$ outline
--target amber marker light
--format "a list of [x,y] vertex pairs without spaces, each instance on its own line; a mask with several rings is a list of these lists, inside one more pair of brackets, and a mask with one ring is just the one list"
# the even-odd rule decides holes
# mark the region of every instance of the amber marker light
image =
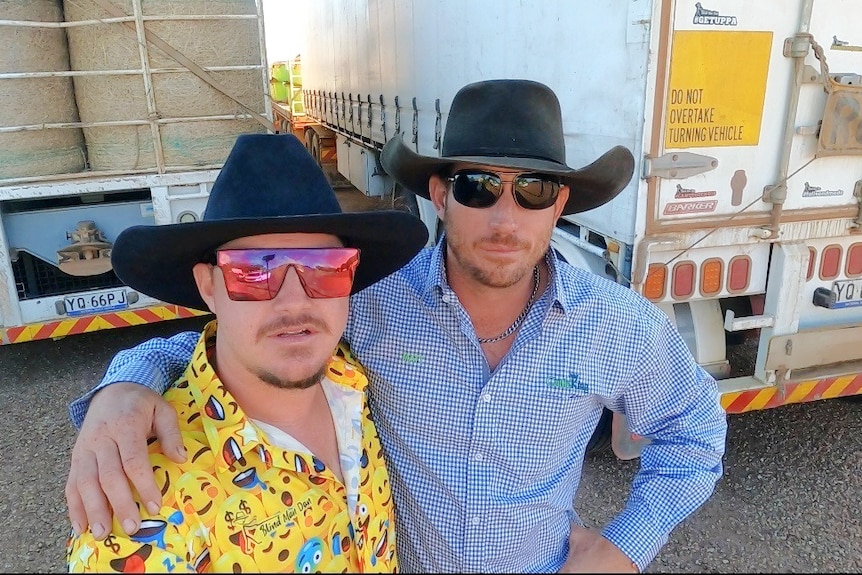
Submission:
[[667,275],[667,267],[663,264],[650,264],[647,275],[644,287],[644,297],[650,300],[655,301],[662,299],[665,295]]
[[722,290],[723,262],[719,257],[706,260],[701,266],[700,273],[700,290],[702,295],[706,296],[710,296],[718,294]]

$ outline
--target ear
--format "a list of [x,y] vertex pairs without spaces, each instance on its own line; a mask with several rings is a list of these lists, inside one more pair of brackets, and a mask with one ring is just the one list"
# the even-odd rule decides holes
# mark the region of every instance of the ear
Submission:
[[429,179],[429,195],[438,217],[442,221],[444,221],[445,208],[448,195],[448,184],[441,176],[434,174]]
[[554,221],[557,221],[561,216],[565,206],[568,200],[570,192],[570,188],[567,186],[561,186],[558,196],[554,205]]
[[198,263],[193,268],[193,274],[200,294],[202,298],[211,312],[216,313],[214,291],[215,287],[214,283],[215,267],[210,264],[202,263]]

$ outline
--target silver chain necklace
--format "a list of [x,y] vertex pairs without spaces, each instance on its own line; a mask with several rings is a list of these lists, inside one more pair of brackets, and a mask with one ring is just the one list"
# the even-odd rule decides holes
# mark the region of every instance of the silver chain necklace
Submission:
[[530,297],[524,309],[509,328],[499,335],[493,338],[477,338],[480,344],[494,343],[502,340],[510,336],[519,326],[523,321],[528,313],[533,303],[538,291],[540,280],[540,273],[538,264],[534,267],[533,274],[533,289]]

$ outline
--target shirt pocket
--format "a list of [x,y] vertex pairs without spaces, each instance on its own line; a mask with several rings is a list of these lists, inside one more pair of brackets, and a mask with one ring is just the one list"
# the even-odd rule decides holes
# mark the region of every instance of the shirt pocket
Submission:
[[499,452],[509,473],[510,488],[534,491],[537,486],[555,477],[559,477],[560,469],[571,466],[572,460],[583,457],[579,446],[585,445],[600,414],[602,407],[586,389],[561,388],[542,384],[535,386],[512,398],[499,419],[496,436]]
[[[368,398],[373,411],[372,415],[380,428],[392,429],[405,438],[416,435],[418,440],[431,428],[455,430],[465,424],[458,419],[463,419],[463,413],[473,413],[469,402],[474,402],[480,382],[472,383],[477,390],[473,392],[466,391],[467,384],[463,367],[458,365],[450,352],[432,347],[423,342],[401,341],[388,341],[387,345],[363,350],[362,358],[369,380]],[[453,406],[451,402],[453,395],[458,399],[459,405]]]

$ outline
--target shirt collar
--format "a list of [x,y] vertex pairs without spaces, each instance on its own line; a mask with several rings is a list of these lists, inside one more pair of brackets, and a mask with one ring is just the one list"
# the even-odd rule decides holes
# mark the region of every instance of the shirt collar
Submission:
[[445,231],[440,239],[435,245],[430,256],[428,271],[422,289],[422,298],[427,307],[435,307],[441,295],[447,291],[452,291],[445,274],[445,266],[443,258],[445,257],[446,249]]
[[548,262],[550,277],[549,284],[547,289],[550,293],[551,303],[560,307],[564,313],[570,312],[577,304],[577,299],[573,293],[565,287],[565,264],[562,263],[555,249],[552,247],[546,261]]

